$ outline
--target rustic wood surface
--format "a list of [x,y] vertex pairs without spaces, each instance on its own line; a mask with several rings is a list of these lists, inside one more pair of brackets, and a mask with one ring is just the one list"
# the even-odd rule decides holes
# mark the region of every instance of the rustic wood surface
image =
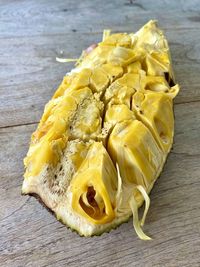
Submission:
[[[200,83],[200,0],[185,1],[123,0],[91,0],[22,1],[0,0],[0,266],[32,266],[36,267],[53,266],[167,266],[200,266]],[[144,230],[153,237],[152,241],[146,242],[139,240],[133,230],[131,220],[112,231],[99,237],[87,238],[81,238],[61,224],[34,198],[20,195],[23,178],[23,165],[22,160],[27,151],[30,135],[35,128],[43,111],[44,105],[52,95],[62,77],[73,66],[60,64],[54,61],[62,49],[68,57],[77,57],[83,49],[92,43],[100,41],[103,28],[110,28],[114,31],[135,31],[151,18],[159,20],[159,24],[165,31],[170,44],[176,77],[182,88],[175,102],[175,112],[176,122],[174,146],[165,166],[163,173],[156,183],[151,194],[151,206]]]

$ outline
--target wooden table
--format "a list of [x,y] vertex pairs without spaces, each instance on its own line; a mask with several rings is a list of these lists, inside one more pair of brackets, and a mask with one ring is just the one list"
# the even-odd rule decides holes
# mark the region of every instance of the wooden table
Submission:
[[[0,5],[0,266],[53,266],[184,266],[200,266],[200,106],[200,4],[199,0],[181,1],[164,1],[144,0],[140,1],[116,0],[90,0],[79,1],[71,0],[65,1],[61,0],[19,1],[1,0]],[[92,43],[100,41],[103,28],[110,28],[114,31],[135,31],[151,18],[158,19],[160,25],[165,31],[170,44],[176,77],[182,88],[175,102],[175,110],[176,124],[174,145],[161,176],[156,183],[151,194],[151,206],[145,227],[145,232],[152,236],[153,240],[149,242],[145,242],[138,239],[132,227],[132,220],[112,231],[99,237],[87,238],[81,238],[61,224],[42,206],[32,197],[20,195],[23,178],[23,158],[27,152],[30,135],[35,128],[43,111],[44,105],[50,98],[64,75],[73,65],[56,63],[55,59],[63,49],[67,57],[77,57],[83,49]]]

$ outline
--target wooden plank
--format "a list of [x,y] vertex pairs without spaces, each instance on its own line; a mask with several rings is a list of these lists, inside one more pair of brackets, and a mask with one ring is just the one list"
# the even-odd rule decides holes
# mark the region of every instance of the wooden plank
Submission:
[[20,196],[23,170],[22,160],[27,151],[30,135],[36,125],[30,125],[0,129],[0,167],[1,177],[0,200],[0,258],[1,266],[74,266],[159,266],[199,266],[200,240],[200,225],[199,178],[200,168],[199,164],[200,156],[199,127],[200,123],[199,102],[175,105],[176,126],[174,146],[163,172],[155,185],[151,195],[151,206],[145,226],[145,231],[154,238],[152,242],[145,242],[138,239],[133,230],[131,221],[110,232],[99,237],[87,238],[82,238],[68,230],[62,225],[42,206],[32,197]]
[[[59,56],[59,52],[67,46],[68,48],[65,56],[71,57],[75,57],[79,56],[82,50],[82,46],[86,47],[93,42],[95,36],[91,35],[86,38],[85,36],[74,36],[71,34],[70,38],[66,36],[53,37],[49,37],[10,39],[3,39],[1,43],[0,52],[3,56],[1,62],[5,67],[2,72],[0,72],[0,127],[30,123],[38,121],[40,117],[45,104],[51,97],[57,86],[58,86],[66,72],[69,71],[73,64],[63,64],[56,62],[56,56]],[[7,50],[7,46],[10,42],[12,43],[11,48],[12,52]],[[11,54],[15,55],[10,63]]]
[[[54,91],[59,84],[66,72],[69,71],[73,64],[63,64],[56,62],[55,58],[59,55],[60,51],[64,49],[66,57],[76,57],[80,55],[81,51],[92,43],[101,41],[102,33],[92,34],[81,34],[72,33],[62,36],[46,36],[30,37],[2,39],[0,49],[1,61],[5,68],[0,73],[0,127],[5,127],[11,125],[17,125],[38,122],[41,116],[45,104],[51,97]],[[199,71],[200,73],[199,55],[200,43],[199,30],[192,30],[188,31],[184,29],[175,29],[166,32],[168,38],[171,45],[171,49],[174,68],[177,79],[181,86],[181,91],[179,95],[176,99],[176,103],[180,103],[200,100],[200,92],[199,88],[200,80]],[[7,48],[9,43],[11,43],[9,50]],[[185,37],[187,34],[187,40]]]
[[189,29],[194,28],[199,28],[199,17],[200,5],[198,0],[194,0],[187,3],[187,1],[181,1],[181,5],[176,1],[173,2],[169,0],[165,1],[150,1],[146,0],[140,1],[133,1],[130,5],[130,0],[100,1],[95,0],[79,1],[75,1],[71,0],[65,1],[60,0],[56,1],[56,6],[53,1],[43,1],[37,2],[33,1],[7,1],[1,4],[1,27],[0,36],[7,37],[20,36],[27,36],[51,34],[65,34],[75,30],[79,32],[91,32],[102,31],[104,28],[111,27],[115,30],[124,30],[125,25],[129,29],[134,28],[138,28],[150,19],[155,18],[161,21],[164,26],[171,29],[175,28],[185,28]]
[[[200,9],[198,2],[194,1],[180,5],[166,1],[158,1],[155,5],[153,1],[134,1],[132,5],[127,1],[105,1],[105,3],[97,1],[84,1],[84,4],[71,0],[66,3],[62,1],[58,1],[56,6],[51,2],[41,1],[37,4],[35,1],[21,2],[6,1],[6,3],[0,3],[1,21],[1,29],[0,34],[1,42],[0,51],[2,68],[0,74],[0,127],[6,127],[12,125],[18,125],[32,123],[39,121],[41,115],[45,104],[49,99],[61,80],[65,72],[69,71],[73,64],[63,65],[55,62],[55,58],[61,50],[65,51],[66,56],[76,57],[80,54],[82,50],[90,44],[101,40],[101,33],[104,28],[110,27],[115,31],[129,31],[136,30],[141,26],[149,19],[156,17],[160,22],[160,26],[165,29],[168,38],[171,45],[172,55],[176,75],[182,86],[181,93],[175,101],[180,103],[200,100],[199,86],[200,78],[198,74],[200,70],[199,63],[199,43],[198,14],[194,13]],[[171,12],[166,14],[159,11],[170,5]],[[118,14],[118,16],[110,16],[110,12]]]
[[[39,266],[127,266],[169,266],[200,267],[200,208],[199,195],[200,183],[199,179],[200,171],[200,139],[199,135],[200,115],[200,92],[199,88],[200,80],[200,39],[199,35],[200,21],[200,0],[183,1],[123,0],[79,1],[69,0],[46,1],[0,0],[0,156],[0,267]],[[110,232],[99,237],[87,238],[82,238],[68,230],[54,218],[34,197],[20,196],[23,172],[23,158],[27,152],[30,136],[36,126],[35,122],[39,120],[45,104],[50,98],[65,73],[71,69],[72,65],[63,65],[55,62],[55,58],[62,49],[67,57],[77,57],[83,49],[90,44],[101,40],[102,29],[110,28],[114,31],[135,31],[151,18],[157,19],[161,28],[165,30],[170,44],[176,77],[182,88],[175,102],[176,131],[173,149],[168,159],[163,172],[153,188],[151,195],[151,206],[144,229],[146,233],[154,238],[150,243],[139,240],[133,230],[131,221]]]

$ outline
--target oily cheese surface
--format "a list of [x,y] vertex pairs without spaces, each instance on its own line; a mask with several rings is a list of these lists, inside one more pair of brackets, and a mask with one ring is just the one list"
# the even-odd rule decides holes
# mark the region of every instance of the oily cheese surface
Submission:
[[137,208],[145,201],[147,209],[144,213],[144,221],[149,204],[148,194],[162,169],[173,142],[174,125],[173,106],[173,99],[180,90],[174,79],[167,40],[154,21],[150,21],[137,32],[129,34],[125,33],[113,34],[105,32],[103,40],[89,54],[83,53],[75,69],[66,75],[52,98],[47,104],[37,129],[32,135],[30,147],[24,162],[26,169],[22,190],[24,194],[33,193],[38,194],[44,203],[56,214],[57,218],[77,231],[82,235],[88,236],[106,231],[125,221],[132,213],[135,218],[134,226],[138,235],[144,239],[148,239],[141,231],[141,225],[137,225]]

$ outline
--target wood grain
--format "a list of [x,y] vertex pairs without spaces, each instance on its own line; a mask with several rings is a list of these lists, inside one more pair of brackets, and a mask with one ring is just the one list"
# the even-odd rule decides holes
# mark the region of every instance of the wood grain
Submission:
[[[38,267],[53,266],[146,266],[185,266],[200,267],[200,203],[199,199],[200,181],[200,88],[200,39],[199,35],[200,25],[200,4],[198,0],[187,1],[156,1],[150,0],[135,1],[117,0],[53,1],[14,1],[0,1],[0,161],[0,266],[18,267],[25,266]],[[150,243],[139,240],[133,230],[131,221],[110,232],[99,237],[87,238],[81,238],[61,224],[34,198],[20,195],[23,176],[23,158],[27,151],[31,133],[35,128],[44,108],[44,104],[48,101],[64,75],[73,66],[60,64],[55,61],[55,57],[63,50],[66,56],[77,57],[83,49],[90,44],[101,40],[101,33],[104,28],[110,28],[114,31],[135,31],[147,21],[153,18],[158,19],[161,27],[165,30],[170,44],[176,77],[181,86],[181,91],[175,102],[175,112],[176,124],[174,145],[163,172],[153,188],[151,195],[151,205],[144,231],[154,238]]]

